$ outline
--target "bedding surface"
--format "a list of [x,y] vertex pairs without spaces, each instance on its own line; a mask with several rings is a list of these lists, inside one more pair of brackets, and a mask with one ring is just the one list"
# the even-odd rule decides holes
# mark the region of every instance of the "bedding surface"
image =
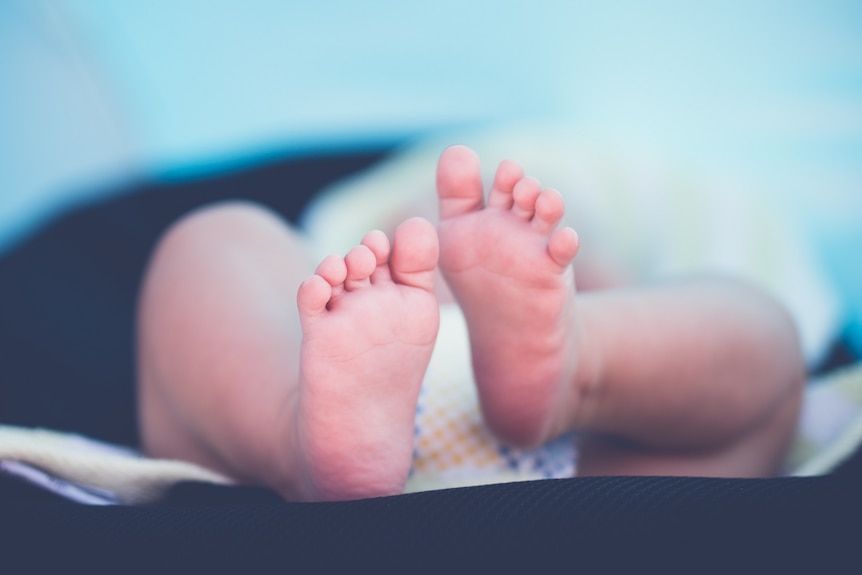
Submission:
[[[6,342],[0,367],[0,435],[0,458],[8,475],[49,486],[67,482],[62,494],[91,502],[136,503],[156,501],[180,481],[228,482],[226,478],[199,468],[140,458],[136,453],[94,449],[92,440],[132,448],[136,446],[132,363],[134,300],[143,263],[162,229],[182,213],[205,202],[239,196],[255,199],[274,207],[290,221],[301,222],[326,251],[343,251],[372,227],[384,227],[388,218],[434,197],[428,186],[441,142],[431,141],[405,151],[292,161],[226,177],[181,185],[150,185],[124,199],[112,200],[64,217],[18,251],[0,261],[1,341]],[[573,475],[577,461],[572,437],[565,437],[543,449],[521,452],[500,447],[482,427],[470,374],[463,322],[457,312],[446,312],[417,416],[416,457],[407,490],[416,491]],[[854,453],[862,435],[862,378],[853,369],[813,380],[795,447],[787,462],[788,474],[816,475],[830,472]],[[478,133],[463,136],[492,159],[499,157],[496,140],[518,141],[528,169],[537,169],[548,184],[559,180],[577,216],[606,214],[613,206],[597,207],[587,196],[602,192],[610,185],[593,174],[599,161],[566,139],[554,142],[554,132]],[[824,299],[811,310],[799,309],[814,347],[826,349],[831,315],[830,289],[803,248],[762,272],[762,259],[748,257],[738,242],[719,254],[711,244],[722,227],[698,241],[701,252],[674,253],[662,261],[677,263],[700,253],[710,267],[731,266],[770,286],[778,285],[785,297],[797,302],[819,293]],[[740,202],[749,211],[732,222],[757,228],[756,208]],[[715,200],[706,192],[706,205],[693,204],[693,213],[702,219]],[[678,194],[669,199],[650,188],[645,192],[654,201],[680,200]],[[644,249],[634,244],[622,257],[633,258]],[[663,266],[649,259],[634,267]],[[617,206],[630,197],[617,191]],[[695,269],[694,263],[663,265]],[[596,225],[586,219],[587,238]],[[304,210],[307,200],[316,197],[311,209]],[[776,230],[787,225],[771,221]],[[494,169],[494,159],[484,167]]]
[[[364,501],[329,504],[287,504],[268,490],[186,481],[169,488],[157,505],[76,506],[7,474],[0,473],[0,566],[10,572],[174,572],[231,571],[340,568],[403,573],[406,564],[435,574],[459,568],[514,570],[558,569],[561,563],[601,569],[657,570],[675,566],[682,572],[852,571],[859,564],[857,528],[862,514],[862,458],[857,451],[827,475],[756,480],[650,477],[553,479],[446,489]],[[140,271],[159,233],[176,217],[202,203],[241,195],[263,201],[294,222],[315,191],[387,157],[384,150],[366,154],[312,158],[271,164],[231,175],[180,184],[146,183],[120,198],[82,208],[52,222],[36,236],[0,258],[0,422],[31,428],[42,427],[127,446],[136,446],[132,360],[134,303]],[[858,360],[840,344],[822,369],[828,372]]]
[[[405,489],[407,493],[462,487],[574,476],[576,472],[576,452],[573,436],[564,436],[545,446],[530,450],[514,450],[498,444],[482,425],[471,383],[452,375],[451,355],[458,352],[449,350],[433,359],[424,394],[436,397],[420,399],[413,467]],[[196,482],[217,485],[234,485],[231,479],[213,471],[185,462],[147,458],[133,450],[73,434],[47,430],[0,425],[0,474],[17,478],[69,500],[91,505],[148,504],[159,502],[177,483]],[[862,444],[862,363],[822,377],[808,386],[799,428],[785,466],[787,476],[812,476],[832,473],[852,457]],[[448,375],[448,380],[432,381]]]

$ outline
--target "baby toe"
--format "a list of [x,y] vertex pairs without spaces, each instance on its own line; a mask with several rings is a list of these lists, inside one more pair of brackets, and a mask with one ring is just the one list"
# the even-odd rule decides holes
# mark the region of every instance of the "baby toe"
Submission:
[[327,280],[319,275],[313,275],[304,281],[300,286],[297,293],[297,305],[300,315],[301,320],[312,317],[318,316],[324,312],[332,296],[333,289]]
[[531,219],[535,212],[535,205],[541,190],[539,181],[531,177],[524,177],[515,186],[513,190],[513,201],[512,212],[516,215],[526,220]]
[[506,209],[511,209],[513,205],[513,191],[516,185],[524,176],[523,168],[516,162],[509,160],[504,160],[498,167],[488,198],[488,206]]
[[370,285],[370,276],[377,266],[377,259],[375,255],[369,247],[365,245],[360,245],[351,249],[344,259],[347,270],[347,274],[344,287],[348,290],[355,290]]
[[564,215],[565,209],[564,201],[559,191],[552,188],[548,188],[540,193],[535,202],[535,212],[532,221],[534,229],[544,234],[549,234],[559,223]]
[[437,235],[433,225],[429,222],[421,218],[411,218],[402,223],[396,230],[390,261],[390,268],[393,279],[399,283],[433,291],[435,271],[439,255],[439,248]]
[[557,264],[563,268],[568,267],[572,262],[576,256],[579,249],[579,238],[575,230],[569,227],[564,227],[553,232],[550,236],[548,242],[548,254]]

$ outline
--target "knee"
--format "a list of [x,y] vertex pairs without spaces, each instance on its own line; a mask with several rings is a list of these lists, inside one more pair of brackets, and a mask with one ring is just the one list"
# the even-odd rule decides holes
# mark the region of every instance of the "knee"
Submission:
[[191,283],[199,287],[200,281],[218,267],[212,264],[222,260],[229,246],[237,243],[248,230],[276,217],[263,207],[247,201],[226,201],[197,208],[182,216],[167,227],[158,239],[152,251],[144,274],[139,306],[147,306],[165,299],[175,299],[188,290]]
[[163,267],[169,262],[211,257],[234,247],[252,247],[271,241],[274,236],[285,235],[288,226],[277,214],[267,207],[250,201],[240,200],[231,200],[206,205],[195,209],[182,216],[167,227],[158,240],[151,255],[149,267],[150,271]]
[[228,232],[238,232],[265,227],[277,226],[282,227],[284,223],[277,214],[265,206],[248,200],[227,200],[202,206],[191,211],[181,217],[168,227],[160,240],[160,244],[167,242],[180,243],[189,241],[193,242],[202,237],[215,239],[229,237]]

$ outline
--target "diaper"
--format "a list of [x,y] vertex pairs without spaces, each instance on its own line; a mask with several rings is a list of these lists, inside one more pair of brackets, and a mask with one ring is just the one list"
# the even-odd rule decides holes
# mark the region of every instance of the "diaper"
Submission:
[[481,415],[471,367],[469,336],[463,315],[457,305],[445,305],[441,307],[440,329],[436,345],[420,393],[416,416],[413,465],[405,491],[418,491],[461,486],[533,479],[572,477],[576,472],[576,450],[573,435],[565,435],[538,448],[525,450],[508,447],[497,441],[484,424]]

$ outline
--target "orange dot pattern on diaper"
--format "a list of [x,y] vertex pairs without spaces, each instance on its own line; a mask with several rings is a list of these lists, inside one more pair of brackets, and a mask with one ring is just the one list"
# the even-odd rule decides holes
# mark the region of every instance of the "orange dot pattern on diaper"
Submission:
[[556,477],[569,477],[575,474],[576,452],[572,437],[563,437],[551,443],[532,450],[519,450],[506,447],[497,441],[483,423],[470,363],[469,338],[463,317],[455,306],[442,306],[440,332],[434,352],[425,376],[417,407],[414,446],[414,458],[407,489],[436,488],[469,484]]
[[422,391],[417,418],[417,435],[415,445],[414,471],[418,473],[439,474],[450,474],[458,470],[478,472],[505,467],[506,462],[499,452],[496,442],[481,421],[475,389],[470,385],[459,385],[457,377],[427,378]]

